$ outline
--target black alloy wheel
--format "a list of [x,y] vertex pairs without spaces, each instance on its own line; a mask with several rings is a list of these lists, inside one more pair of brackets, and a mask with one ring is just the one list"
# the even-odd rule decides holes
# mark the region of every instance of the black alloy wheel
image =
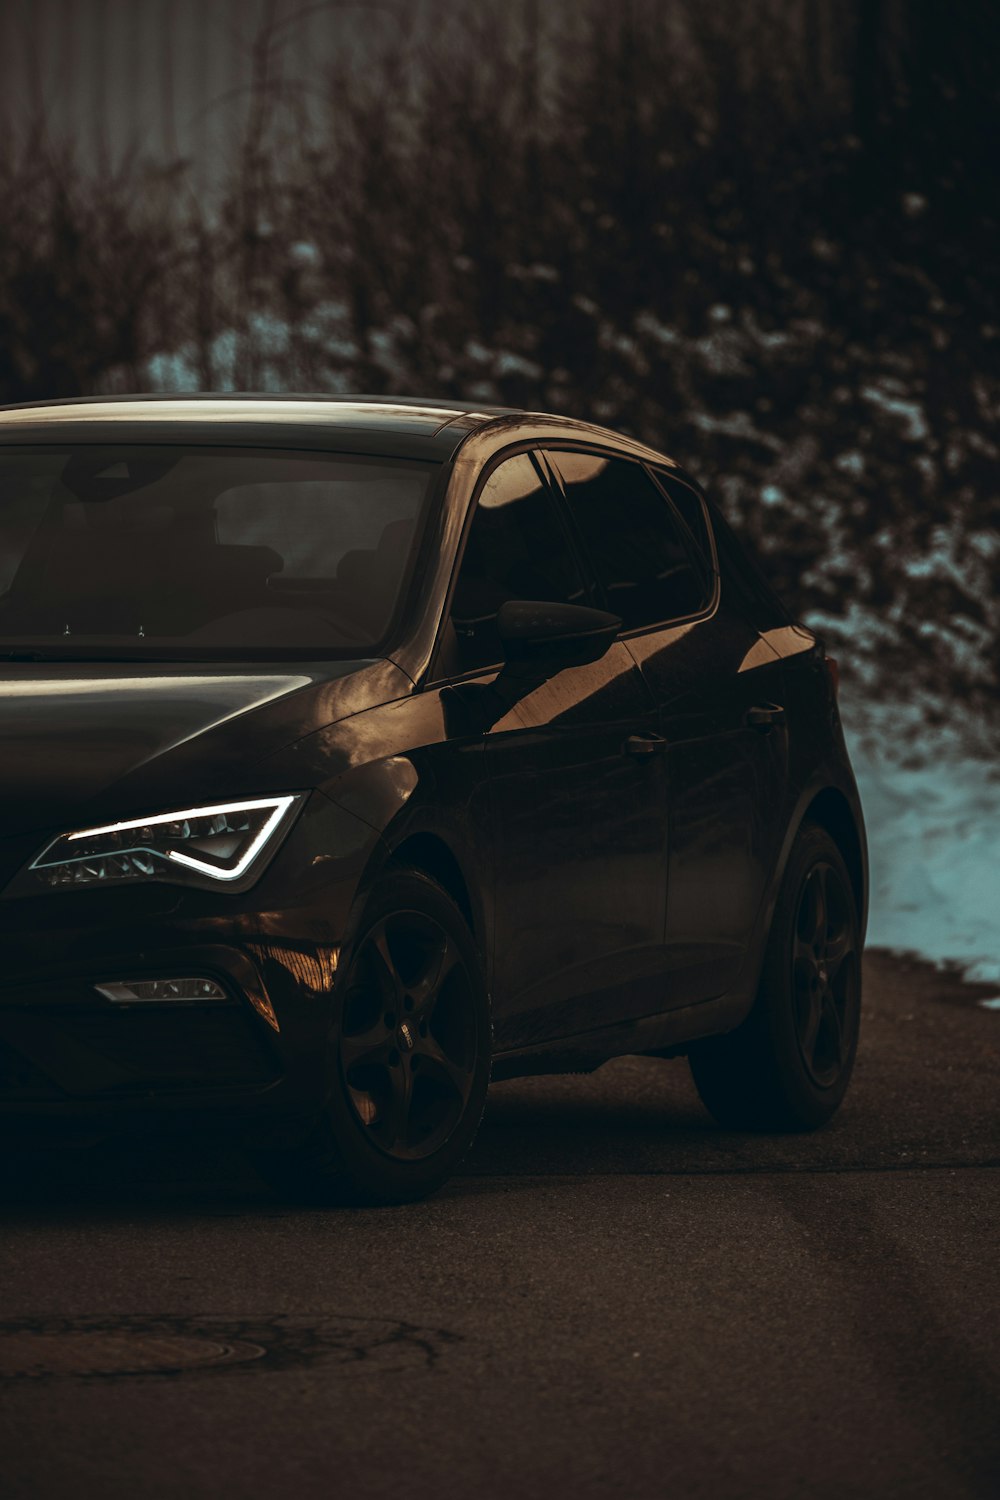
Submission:
[[826,1122],[840,1106],[850,1079],[859,1038],[861,999],[861,943],[856,898],[844,860],[830,833],[815,824],[804,824],[796,837],[779,891],[755,1004],[747,1020],[733,1032],[692,1044],[688,1059],[700,1097],[715,1118],[728,1128],[787,1131],[813,1129]]
[[814,863],[802,886],[795,923],[792,956],[795,1025],[800,1051],[806,1070],[818,1088],[835,1086],[846,1059],[847,1047],[851,1039],[851,1017],[857,960],[857,935],[853,912],[853,897],[840,872],[828,861]]
[[346,946],[335,992],[330,1044],[328,1093],[319,1122],[303,1144],[254,1152],[257,1168],[283,1195],[315,1202],[384,1204],[414,1201],[436,1190],[453,1173],[471,1146],[483,1113],[490,1072],[492,1035],[489,1002],[481,959],[465,918],[449,895],[427,875],[413,870],[389,869],[370,894],[353,940]]
[[413,1161],[430,1157],[448,1138],[466,1111],[475,1081],[477,1038],[472,998],[473,980],[465,955],[440,921],[425,911],[403,909],[381,918],[370,928],[352,961],[338,1041],[340,1072],[356,1117],[376,1147],[394,1160]]

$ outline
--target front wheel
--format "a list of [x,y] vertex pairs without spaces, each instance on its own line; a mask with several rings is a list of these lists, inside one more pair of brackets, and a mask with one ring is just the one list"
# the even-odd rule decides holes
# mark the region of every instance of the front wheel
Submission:
[[861,975],[859,921],[853,887],[842,856],[831,836],[819,825],[805,824],[795,840],[778,898],[756,1002],[747,1020],[733,1032],[697,1043],[689,1054],[690,1067],[702,1101],[718,1121],[729,1128],[794,1131],[815,1129],[831,1118],[844,1097],[854,1064],[860,1025]]
[[400,870],[388,874],[373,892],[338,982],[330,1041],[328,1094],[320,1123],[304,1143],[293,1149],[257,1151],[254,1163],[280,1192],[315,1200],[395,1204],[419,1199],[436,1190],[454,1171],[473,1141],[483,1112],[491,1062],[491,1027],[487,991],[478,952],[464,917],[444,890],[422,873]]

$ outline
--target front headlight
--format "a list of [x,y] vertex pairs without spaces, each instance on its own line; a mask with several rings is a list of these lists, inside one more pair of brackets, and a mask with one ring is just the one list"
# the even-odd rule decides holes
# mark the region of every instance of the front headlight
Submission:
[[90,887],[111,883],[150,880],[177,882],[235,882],[241,880],[289,827],[303,795],[285,794],[198,807],[61,834],[46,846],[24,873],[44,887],[54,889]]

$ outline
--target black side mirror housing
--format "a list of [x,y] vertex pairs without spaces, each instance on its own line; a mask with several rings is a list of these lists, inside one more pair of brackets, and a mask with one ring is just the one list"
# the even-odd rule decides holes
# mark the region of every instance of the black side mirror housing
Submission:
[[504,652],[505,664],[491,684],[461,683],[447,689],[441,697],[450,733],[458,735],[488,730],[532,690],[567,668],[589,664],[604,656],[618,636],[622,621],[613,614],[587,607],[536,601],[509,601],[502,605],[496,617],[497,632]]
[[567,668],[591,663],[604,656],[618,636],[622,623],[620,618],[602,610],[571,604],[517,600],[504,603],[497,614],[496,629],[504,651],[505,663],[501,676],[524,676],[541,682]]

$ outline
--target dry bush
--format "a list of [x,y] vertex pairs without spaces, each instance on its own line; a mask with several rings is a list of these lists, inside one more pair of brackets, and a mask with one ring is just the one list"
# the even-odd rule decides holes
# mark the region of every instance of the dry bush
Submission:
[[132,387],[408,391],[570,411],[633,431],[674,453],[707,482],[758,549],[790,602],[842,641],[872,685],[963,697],[983,716],[997,699],[1000,552],[997,165],[985,146],[998,113],[996,27],[983,0],[947,17],[929,0],[870,0],[845,8],[827,0],[763,0],[760,5],[676,3],[456,5],[366,11],[367,34],[329,79],[320,128],[301,129],[294,91],[270,64],[283,33],[271,4],[255,43],[245,133],[220,196],[194,203],[181,168],[166,180],[131,167],[110,178],[83,177],[70,155],[8,159],[0,168],[6,209],[0,225],[0,380],[6,399]]

